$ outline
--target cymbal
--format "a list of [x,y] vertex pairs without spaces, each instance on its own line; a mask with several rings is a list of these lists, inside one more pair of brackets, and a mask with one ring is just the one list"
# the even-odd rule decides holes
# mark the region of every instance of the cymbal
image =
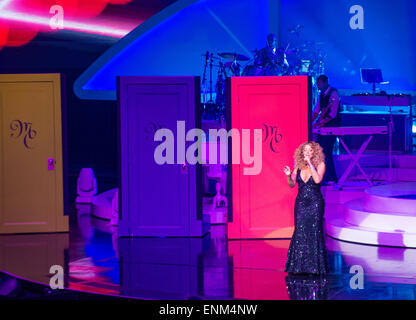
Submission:
[[242,61],[246,61],[250,60],[250,58],[244,55],[235,53],[223,52],[225,53],[219,53],[218,56],[222,57],[222,58],[235,60]]

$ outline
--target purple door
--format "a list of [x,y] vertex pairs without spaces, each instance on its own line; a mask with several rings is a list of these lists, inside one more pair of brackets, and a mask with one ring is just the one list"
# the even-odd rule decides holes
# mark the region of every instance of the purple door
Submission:
[[[199,77],[119,77],[118,84],[119,117],[120,131],[120,213],[119,232],[120,236],[199,236],[203,235],[202,224],[202,195],[198,191],[201,185],[199,177],[200,169],[199,165],[188,165],[178,164],[177,157],[177,121],[185,121],[185,131],[194,128],[200,128],[199,105]],[[154,134],[159,129],[170,129],[174,135],[175,164],[157,164],[154,155],[156,147],[162,142],[154,141]],[[187,141],[186,146],[192,143]]]

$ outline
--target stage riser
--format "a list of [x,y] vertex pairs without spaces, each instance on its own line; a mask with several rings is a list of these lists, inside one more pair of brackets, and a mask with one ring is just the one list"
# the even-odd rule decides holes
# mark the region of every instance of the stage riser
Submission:
[[374,196],[366,196],[364,199],[364,210],[370,212],[391,213],[393,214],[412,215],[416,218],[416,201],[409,199],[386,198]]
[[347,241],[357,243],[374,245],[385,246],[399,247],[416,248],[416,234],[408,234],[392,233],[380,231],[369,230],[362,228],[358,228],[346,223],[345,221],[340,220],[336,222],[332,220],[325,222],[325,228],[327,235],[339,240]]
[[[412,199],[413,195],[416,194],[416,183],[394,183],[370,188],[366,190],[363,197],[357,197],[359,193],[352,192],[357,195],[356,199],[336,204],[331,204],[327,205],[325,215],[325,229],[327,234],[336,239],[358,243],[387,246],[408,247],[416,248],[416,199]],[[327,200],[329,194],[324,193]]]
[[346,208],[344,218],[346,222],[354,226],[385,231],[386,232],[403,232],[416,233],[416,216],[410,216],[394,214],[395,213],[388,214],[381,212],[366,212],[364,199],[357,199],[359,200],[354,200],[345,204]]
[[379,212],[377,211],[416,216],[416,183],[408,182],[410,183],[392,183],[367,189],[365,199],[365,210],[372,212]]

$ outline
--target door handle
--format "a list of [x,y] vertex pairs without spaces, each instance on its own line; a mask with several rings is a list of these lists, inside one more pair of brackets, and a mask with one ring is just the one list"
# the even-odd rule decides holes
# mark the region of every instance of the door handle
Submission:
[[181,167],[181,174],[187,175],[188,173],[188,168],[187,164],[182,164]]
[[47,162],[48,170],[50,171],[55,170],[55,166],[56,162],[54,158],[48,158]]

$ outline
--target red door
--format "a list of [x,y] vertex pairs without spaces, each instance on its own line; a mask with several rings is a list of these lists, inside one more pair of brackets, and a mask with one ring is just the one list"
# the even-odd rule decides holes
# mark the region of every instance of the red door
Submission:
[[244,168],[248,167],[240,159],[240,164],[229,165],[228,178],[230,196],[232,200],[229,204],[228,219],[228,238],[233,239],[278,238],[291,238],[293,231],[293,211],[297,188],[289,189],[283,170],[284,165],[294,166],[293,154],[296,148],[310,136],[309,131],[308,119],[311,108],[310,79],[306,76],[289,76],[285,77],[240,77],[231,79],[231,104],[228,128],[238,129],[240,133],[245,129],[250,129],[251,137],[251,149],[253,153],[253,135],[254,129],[262,129],[262,169],[258,175],[244,175]]

